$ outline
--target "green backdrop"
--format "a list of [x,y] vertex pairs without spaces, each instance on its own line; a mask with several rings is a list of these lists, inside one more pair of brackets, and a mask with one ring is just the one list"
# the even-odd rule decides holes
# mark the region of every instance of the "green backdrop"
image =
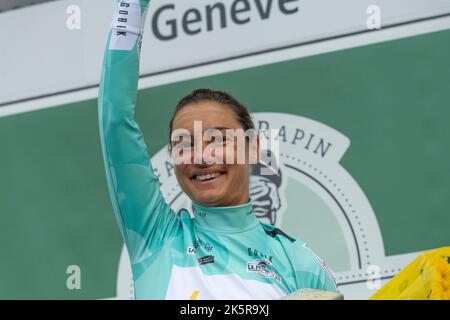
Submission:
[[[381,229],[387,256],[450,245],[450,141],[450,30],[440,32],[232,72],[143,90],[139,93],[137,117],[153,154],[166,144],[170,117],[179,98],[198,87],[209,87],[227,90],[255,112],[271,111],[297,114],[323,122],[350,137],[351,145],[341,163],[363,189],[375,211]],[[101,157],[97,118],[96,99],[58,107],[0,118],[0,299],[23,298],[102,298],[115,296],[117,269],[122,243],[109,200]],[[81,266],[82,290],[67,290],[65,269],[72,264]]]

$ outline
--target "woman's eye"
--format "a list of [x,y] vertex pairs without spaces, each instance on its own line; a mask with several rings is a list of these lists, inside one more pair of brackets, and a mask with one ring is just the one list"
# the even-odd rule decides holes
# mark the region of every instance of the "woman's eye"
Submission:
[[226,142],[226,139],[222,136],[217,136],[216,138],[215,136],[213,143],[216,144],[222,144]]
[[176,144],[175,148],[179,150],[183,150],[190,149],[192,147],[190,142],[183,142]]

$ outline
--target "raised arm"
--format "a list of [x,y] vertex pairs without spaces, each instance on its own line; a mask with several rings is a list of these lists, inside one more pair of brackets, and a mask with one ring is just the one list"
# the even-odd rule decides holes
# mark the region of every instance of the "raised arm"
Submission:
[[165,240],[175,236],[180,230],[179,219],[166,203],[159,189],[159,182],[153,171],[151,163],[143,137],[138,125],[134,119],[134,111],[136,100],[139,75],[139,63],[140,47],[147,9],[149,4],[148,0],[118,1],[116,12],[108,38],[103,65],[98,103],[100,134],[104,162],[108,186],[114,211],[123,237],[133,264],[158,251],[164,244]]

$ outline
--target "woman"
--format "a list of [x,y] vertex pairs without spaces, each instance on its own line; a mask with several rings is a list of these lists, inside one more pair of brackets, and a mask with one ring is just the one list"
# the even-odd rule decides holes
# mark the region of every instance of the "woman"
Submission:
[[[336,291],[335,283],[319,258],[296,236],[289,236],[273,226],[260,223],[253,212],[249,192],[250,160],[257,152],[258,144],[251,146],[255,138],[245,139],[245,163],[224,163],[217,161],[220,150],[227,154],[237,149],[234,139],[227,140],[226,129],[252,130],[254,126],[246,109],[229,95],[223,92],[204,89],[196,90],[179,102],[170,125],[172,154],[177,153],[175,172],[180,186],[193,202],[194,219],[184,208],[176,214],[165,201],[159,189],[159,182],[153,171],[145,143],[134,117],[138,78],[140,45],[148,0],[119,2],[109,38],[103,67],[99,99],[99,117],[101,138],[108,185],[115,213],[131,259],[136,299],[277,299],[302,288],[313,288]],[[197,136],[187,143],[182,134],[189,136],[196,130],[196,121],[201,121],[201,134],[213,129],[223,134],[224,141],[216,137],[206,142]],[[212,151],[205,159],[203,151],[212,145]]]

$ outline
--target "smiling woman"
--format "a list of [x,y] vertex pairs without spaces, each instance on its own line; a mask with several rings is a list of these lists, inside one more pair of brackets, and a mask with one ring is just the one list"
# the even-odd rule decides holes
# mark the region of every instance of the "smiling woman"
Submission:
[[[249,153],[246,146],[238,150],[236,141],[225,138],[211,141],[203,141],[204,132],[196,132],[195,124],[200,122],[206,130],[214,129],[220,133],[222,132],[216,128],[221,128],[225,130],[249,129],[254,127],[247,110],[230,96],[223,92],[202,89],[195,91],[184,99],[178,106],[171,122],[172,131],[186,130],[192,134],[193,143],[182,149],[180,157],[183,161],[175,166],[175,171],[179,184],[185,192],[193,201],[214,206],[226,206],[236,204],[245,204],[249,198],[249,186],[250,166],[244,162],[238,165],[236,161],[240,154],[245,155]],[[234,155],[233,159],[226,155],[231,153]],[[234,103],[232,107],[224,102]],[[175,143],[173,152],[178,148]],[[222,161],[224,157],[231,161]],[[242,123],[237,119],[245,119]],[[239,110],[237,115],[234,110]],[[190,152],[192,148],[195,152]]]
[[[197,90],[182,99],[176,108],[170,127],[171,131],[181,131],[192,138],[190,143],[179,146],[179,140],[171,141],[172,151],[179,150],[183,161],[175,164],[175,173],[182,190],[192,199],[194,218],[185,208],[175,213],[166,202],[160,190],[160,184],[154,172],[141,131],[134,118],[139,70],[139,52],[145,15],[149,2],[144,0],[119,1],[112,31],[108,40],[102,74],[98,107],[100,131],[107,180],[114,212],[131,259],[136,299],[279,299],[301,288],[313,288],[336,291],[336,286],[324,263],[296,236],[288,235],[273,226],[259,222],[255,215],[249,193],[250,159],[258,154],[258,144],[246,143],[257,140],[257,136],[248,136],[241,151],[234,138],[229,140],[225,130],[247,131],[255,128],[246,108],[226,92],[204,89]],[[216,162],[219,153],[228,155],[232,152],[232,162]],[[217,130],[214,139],[203,140],[205,131]],[[196,121],[204,125],[199,134],[195,134]],[[244,161],[238,163],[239,154],[244,154]],[[197,148],[200,152],[184,152]]]

